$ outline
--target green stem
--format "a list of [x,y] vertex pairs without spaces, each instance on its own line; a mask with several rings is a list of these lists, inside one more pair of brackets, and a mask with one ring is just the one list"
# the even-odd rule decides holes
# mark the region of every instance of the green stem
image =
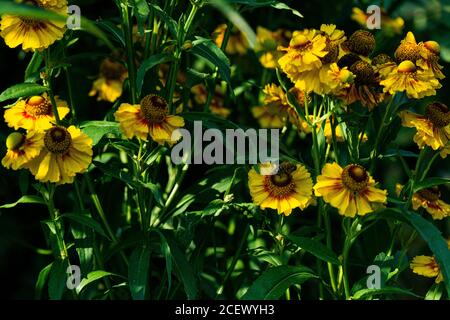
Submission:
[[[329,213],[324,206],[323,200],[321,198],[319,201],[319,214],[323,215],[324,225],[325,225],[326,239],[326,244],[328,248],[332,251],[333,251],[332,244],[332,232],[330,220]],[[337,291],[336,279],[333,265],[329,262],[327,262],[327,266],[330,279],[331,286],[334,293],[338,292]]]
[[128,63],[127,61],[128,71],[128,75],[130,86],[131,100],[133,104],[136,104],[139,98],[137,97],[136,76],[136,68],[134,56],[134,51],[132,35],[133,35],[133,25],[132,16],[126,1],[121,3],[122,13],[122,19],[126,45]]

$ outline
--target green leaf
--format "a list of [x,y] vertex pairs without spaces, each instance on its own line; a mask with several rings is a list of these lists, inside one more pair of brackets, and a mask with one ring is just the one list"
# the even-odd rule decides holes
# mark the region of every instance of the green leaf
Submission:
[[95,231],[99,234],[107,238],[108,238],[100,223],[99,223],[91,217],[89,215],[77,213],[65,213],[67,214],[63,214],[59,217],[63,218],[67,218],[78,223],[91,229]]
[[388,295],[392,294],[401,295],[412,296],[417,298],[421,298],[421,297],[407,290],[395,287],[384,287],[386,288],[376,289],[368,289],[368,288],[357,291],[352,297],[353,300],[360,300],[369,298],[373,298],[375,296],[384,295]]
[[175,267],[177,270],[179,277],[183,283],[185,292],[189,300],[193,300],[197,298],[198,292],[196,276],[192,268],[192,264],[190,264],[185,254],[180,250],[174,237],[172,233],[166,232],[162,232],[158,230],[154,230],[161,235],[163,235],[169,245]]
[[156,54],[150,57],[143,62],[139,68],[137,72],[136,82],[137,90],[139,97],[141,94],[142,88],[144,81],[145,76],[148,70],[160,64],[168,62],[172,60],[174,58],[170,55],[165,53],[160,53],[162,54]]
[[308,238],[291,235],[288,235],[287,238],[301,248],[310,253],[316,257],[326,262],[329,262],[336,265],[341,265],[341,264],[336,254],[327,247],[320,242],[319,241]]
[[166,264],[165,268],[166,270],[168,281],[168,289],[166,290],[170,291],[172,282],[172,271],[173,267],[172,258],[172,253],[169,245],[166,240],[164,236],[161,235],[161,251],[165,258]]
[[301,284],[307,280],[318,278],[311,269],[301,266],[288,266],[284,265],[284,266],[273,267],[264,272],[250,287],[242,298],[245,300],[272,300],[279,299],[286,291],[289,287],[295,284]]
[[66,260],[62,261],[63,260],[56,260],[52,265],[50,272],[49,279],[48,288],[49,292],[49,296],[51,300],[61,300],[62,297],[67,284],[67,269],[68,265]]
[[112,35],[115,40],[124,48],[126,46],[122,30],[115,24],[109,21],[105,20],[101,20],[97,22],[96,21],[96,25],[105,30]]
[[444,278],[445,285],[448,295],[450,295],[450,252],[446,240],[443,238],[441,233],[434,224],[425,219],[417,213],[398,209],[391,209],[387,211],[393,211],[398,214],[398,217],[407,222],[413,227],[414,227],[421,237],[426,242],[433,253],[439,265]]
[[77,294],[80,294],[83,289],[88,285],[93,282],[105,277],[110,276],[115,276],[116,274],[108,272],[101,270],[97,270],[89,273],[86,278],[82,279],[80,283],[77,287],[76,290]]
[[30,97],[28,96],[38,95],[46,91],[48,89],[47,88],[41,85],[33,83],[21,83],[8,88],[0,94],[0,102],[1,102],[12,99],[16,99],[24,97]]
[[19,204],[39,204],[46,205],[45,201],[40,197],[38,196],[30,195],[27,195],[23,196],[18,200],[14,203],[7,204],[0,206],[0,209],[5,209],[12,208]]
[[178,26],[177,22],[173,19],[163,10],[157,5],[155,4],[149,3],[149,5],[154,12],[162,19],[170,32],[173,39],[177,39],[178,37]]
[[98,144],[103,137],[108,134],[113,134],[119,137],[121,136],[121,132],[119,128],[119,124],[117,122],[103,121],[85,121],[80,126],[83,132],[89,136],[93,141],[94,146]]
[[33,75],[34,74],[38,72],[43,61],[43,56],[40,52],[36,51],[37,52],[34,52],[32,57],[26,69],[24,78],[25,82],[28,82],[28,78],[29,80]]
[[38,276],[38,278],[35,285],[35,298],[39,300],[40,299],[41,299],[43,289],[48,279],[50,271],[52,267],[53,263],[50,263],[50,264],[43,268],[40,272]]
[[145,245],[135,249],[132,253],[130,258],[129,265],[128,274],[129,286],[133,300],[144,300],[146,296],[148,280],[150,257],[151,252],[149,248]]
[[218,72],[223,80],[230,84],[231,73],[230,62],[228,58],[220,48],[210,39],[203,38],[197,36],[196,40],[192,41],[193,47],[189,52],[195,55],[208,61],[218,68]]
[[432,178],[428,178],[420,182],[416,182],[414,185],[414,190],[412,191],[416,192],[422,189],[428,188],[434,186],[445,184],[449,184],[450,183],[450,179],[448,178],[442,178],[434,177]]
[[443,292],[443,285],[442,287],[441,283],[434,283],[428,291],[424,299],[427,300],[440,300],[442,296]]

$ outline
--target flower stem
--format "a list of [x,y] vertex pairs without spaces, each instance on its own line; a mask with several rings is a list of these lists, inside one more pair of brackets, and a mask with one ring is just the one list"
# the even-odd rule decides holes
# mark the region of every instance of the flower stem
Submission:
[[122,27],[124,31],[126,47],[127,51],[127,57],[128,61],[127,62],[129,77],[130,88],[131,100],[134,105],[138,102],[139,97],[137,97],[136,76],[136,68],[134,56],[133,39],[132,40],[133,32],[133,24],[131,12],[126,1],[123,1],[121,5],[122,11],[122,20],[123,24]]

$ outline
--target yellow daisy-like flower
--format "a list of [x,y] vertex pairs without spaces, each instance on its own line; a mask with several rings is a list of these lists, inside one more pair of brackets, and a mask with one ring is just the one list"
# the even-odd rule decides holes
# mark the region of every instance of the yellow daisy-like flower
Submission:
[[133,105],[126,103],[121,104],[119,108],[115,113],[115,119],[120,123],[120,127],[125,136],[130,140],[135,136],[143,140],[147,140],[149,134],[153,140],[162,145],[167,142],[169,145],[173,145],[176,141],[172,141],[172,133],[178,128],[184,126],[184,120],[181,116],[169,115],[167,102],[161,97],[157,95],[151,94],[144,97],[138,105]]
[[[446,217],[450,216],[450,205],[446,203],[440,199],[441,195],[438,186],[422,189],[414,193],[412,199],[412,206],[414,210],[418,210],[419,208],[423,208],[431,215],[434,220],[441,220]],[[400,184],[396,184],[396,192],[399,197],[404,186]]]
[[443,276],[439,266],[434,256],[428,256],[422,255],[414,257],[410,265],[413,272],[419,275],[430,278],[436,278],[434,283],[439,283],[443,281]]
[[310,174],[303,165],[298,164],[296,165],[285,162],[280,164],[278,172],[273,175],[264,175],[260,174],[253,168],[248,172],[250,193],[255,204],[259,205],[262,209],[267,208],[271,208],[277,210],[278,214],[283,214],[287,216],[291,214],[293,209],[298,208],[304,210],[313,200],[312,189],[313,183]]
[[407,96],[410,98],[420,99],[426,96],[436,95],[436,90],[442,87],[438,80],[434,76],[430,70],[420,70],[415,66],[413,62],[407,60],[400,63],[397,68],[388,75],[386,79],[379,83],[384,87],[383,91],[394,95],[397,92],[402,92],[406,91]]
[[2,165],[7,168],[12,168],[13,170],[17,170],[23,168],[30,160],[39,155],[40,152],[43,146],[43,140],[44,134],[36,131],[29,131],[26,135],[19,132],[14,132],[9,135],[6,140],[7,152],[5,156],[2,160]]
[[[26,51],[29,50],[42,50],[48,47],[58,40],[62,39],[64,33],[66,29],[66,25],[65,21],[57,21],[41,20],[28,17],[24,17],[13,15],[3,15],[0,22],[0,34],[4,39],[6,44],[12,48],[22,45],[22,49]],[[33,1],[26,1],[25,4],[53,11],[61,15],[67,15],[67,2],[59,0],[37,0]]]
[[60,184],[72,183],[76,174],[85,172],[91,163],[93,154],[92,147],[92,140],[79,129],[74,126],[67,128],[59,126],[54,126],[46,131],[43,140],[44,146],[39,155],[25,165],[37,179],[42,182],[50,182]]
[[89,92],[89,96],[93,96],[98,95],[97,99],[98,101],[102,100],[111,102],[115,102],[122,94],[123,87],[123,83],[128,76],[128,73],[124,65],[117,61],[115,61],[110,58],[105,58],[102,62],[100,66],[100,71],[99,78],[94,81],[91,91]]
[[274,69],[278,67],[278,61],[284,53],[276,48],[280,46],[287,46],[289,42],[291,36],[290,32],[282,29],[273,32],[258,25],[257,30],[255,52],[262,55],[258,58],[263,67],[270,69]]
[[446,105],[438,102],[430,103],[426,108],[425,115],[421,115],[406,111],[398,113],[402,120],[402,126],[416,128],[417,131],[414,137],[414,140],[421,149],[426,145],[430,146],[434,150],[441,149],[441,155],[444,159],[448,153],[446,152],[450,138],[450,111]]
[[[27,130],[33,130],[41,132],[52,127],[56,121],[52,106],[51,100],[46,93],[39,96],[33,96],[24,100],[20,100],[10,108],[5,111],[4,116],[5,120],[9,127],[14,127],[14,129],[23,128]],[[66,102],[55,97],[59,117],[62,119],[70,112],[70,110]]]
[[[240,30],[236,28],[231,31],[227,44],[225,51],[228,54],[232,55],[236,54],[241,55],[245,55],[249,47],[248,41],[245,35]],[[213,38],[217,46],[220,48],[224,39],[225,33],[227,26],[226,24],[220,24],[215,30],[212,35]]]
[[419,43],[420,49],[420,58],[416,61],[417,65],[423,69],[427,70],[431,70],[436,78],[440,79],[444,79],[445,77],[441,70],[443,67],[439,63],[440,49],[440,45],[435,41],[427,41],[424,43]]
[[330,164],[328,163],[323,167],[321,175],[317,177],[317,182],[314,187],[315,195],[323,197],[324,201],[328,203],[339,210],[339,214],[350,217],[355,217],[355,215],[365,215],[375,210],[387,201],[387,191],[379,189],[375,187],[375,182],[363,166],[352,164],[342,168],[336,163]]
[[[214,93],[212,98],[210,102],[209,108],[212,113],[219,116],[223,118],[227,118],[231,114],[231,110],[224,105],[225,99],[224,90],[220,85],[216,85]],[[203,84],[192,86],[191,91],[194,95],[194,99],[196,103],[202,106],[206,104],[208,96],[208,91]]]
[[278,61],[279,64],[284,73],[286,73],[290,80],[294,83],[302,79],[302,72],[320,68],[322,65],[321,59],[327,55],[328,51],[326,51],[327,41],[326,37],[316,30],[307,30],[303,31],[294,31],[293,36],[287,48],[280,47],[280,50],[286,52]]

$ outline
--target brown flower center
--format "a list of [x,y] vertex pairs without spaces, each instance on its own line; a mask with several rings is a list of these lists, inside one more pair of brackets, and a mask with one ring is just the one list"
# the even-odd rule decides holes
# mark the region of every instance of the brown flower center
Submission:
[[358,30],[352,34],[346,44],[349,50],[354,53],[363,55],[368,56],[375,49],[376,43],[375,38],[369,31],[363,30]]
[[420,48],[418,45],[411,42],[405,42],[401,44],[400,44],[398,48],[396,50],[394,54],[395,58],[398,63],[408,60],[413,62],[414,63],[421,57],[420,54]]
[[141,100],[140,104],[142,112],[144,116],[149,122],[154,123],[159,123],[163,122],[165,118],[168,114],[168,105],[165,99],[157,95],[151,94],[146,96]]
[[353,53],[349,53],[347,54],[346,54],[339,59],[337,63],[340,69],[341,68],[348,67],[352,66],[355,62],[362,60],[361,59],[357,54]]
[[440,199],[441,194],[438,187],[436,186],[432,186],[434,187],[419,190],[417,193],[418,193],[420,197],[428,201],[433,202],[434,202]]
[[327,42],[325,50],[329,52],[322,58],[321,59],[322,63],[326,64],[336,62],[338,58],[339,54],[339,46],[334,44],[332,44],[330,40],[327,40]]
[[70,134],[66,128],[62,127],[53,127],[47,131],[44,137],[44,143],[47,149],[51,152],[57,154],[63,154],[68,151],[70,147],[72,142],[72,138]]
[[362,60],[360,60],[351,65],[349,69],[355,76],[355,83],[361,85],[370,85],[376,82],[376,75],[374,70],[372,66],[368,63]]
[[26,100],[25,111],[30,115],[34,117],[36,117],[44,115],[50,115],[52,111],[52,106],[49,100],[42,96],[32,96]]
[[444,104],[439,102],[436,102],[429,104],[426,108],[425,116],[432,122],[435,127],[441,128],[445,127],[450,124],[450,111],[448,107]]
[[296,169],[296,165],[285,162],[280,165],[277,175],[266,176],[266,181],[265,186],[267,191],[273,196],[278,197],[282,197],[290,195],[295,189],[295,184],[293,180],[292,174]]
[[344,186],[348,189],[354,192],[359,192],[363,190],[367,187],[369,181],[369,177],[367,172],[365,168],[359,165],[352,164],[345,167],[343,171],[341,176]]

